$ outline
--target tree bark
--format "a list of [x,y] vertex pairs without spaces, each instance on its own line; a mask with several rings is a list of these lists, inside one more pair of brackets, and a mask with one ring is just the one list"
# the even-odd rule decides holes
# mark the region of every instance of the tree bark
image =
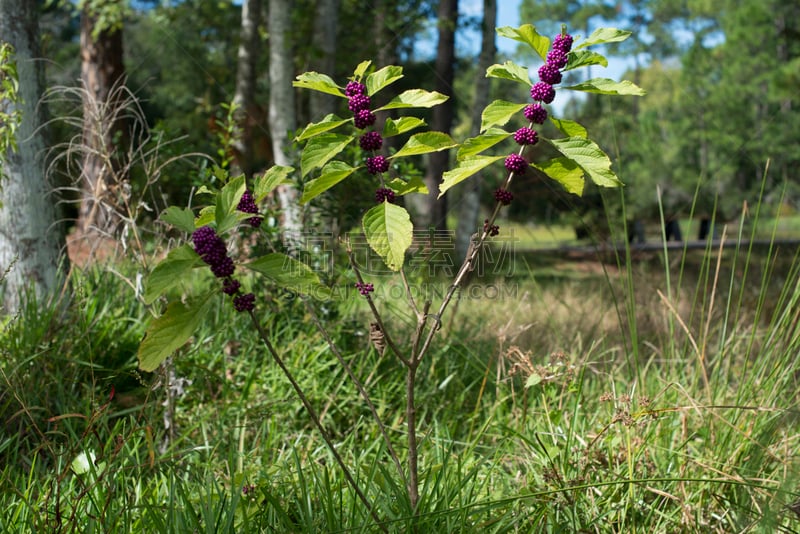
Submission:
[[[495,30],[497,14],[497,0],[483,0],[482,42],[475,82],[475,93],[473,98],[470,136],[476,136],[480,133],[481,115],[484,108],[488,105],[490,96],[490,80],[485,74],[487,69],[495,62],[496,50],[496,43]],[[470,236],[479,229],[480,199],[482,177],[480,173],[464,184],[459,211],[458,223],[456,231],[456,256],[461,259],[465,258],[470,244]]]
[[[435,72],[436,79],[435,90],[451,97],[446,102],[433,108],[431,129],[449,134],[452,126],[454,110],[453,89],[455,58],[455,32],[458,21],[458,0],[441,0],[439,4],[438,17],[438,39]],[[447,197],[438,198],[442,175],[449,167],[449,151],[441,151],[430,154],[425,180],[429,192],[426,199],[426,204],[422,218],[425,227],[432,227],[438,231],[447,231]]]
[[[340,5],[340,0],[318,0],[317,7],[314,33],[312,37],[313,53],[312,70],[334,76],[336,67],[336,58],[338,23],[338,13]],[[311,91],[309,104],[311,116],[315,121],[336,111],[338,97],[317,91]]]
[[30,290],[40,299],[53,296],[63,281],[63,271],[59,270],[60,252],[65,249],[64,234],[59,230],[52,190],[46,180],[45,141],[43,126],[45,122],[43,108],[38,105],[43,91],[43,62],[39,50],[38,8],[36,3],[16,0],[0,0],[0,35],[15,48],[19,82],[19,102],[1,101],[0,105],[8,112],[18,108],[21,112],[21,123],[16,133],[18,150],[6,152],[0,182],[0,274],[13,266],[4,278],[3,313],[14,313],[19,310],[22,294]]
[[81,76],[84,90],[83,99],[84,117],[81,180],[82,197],[79,212],[78,227],[85,237],[89,235],[112,237],[122,219],[116,209],[120,204],[118,197],[123,194],[122,187],[125,177],[121,175],[120,150],[125,144],[126,130],[121,110],[125,72],[123,64],[123,42],[121,29],[112,26],[100,27],[100,13],[91,11],[87,3],[81,13]]
[[256,67],[260,42],[258,29],[261,22],[261,0],[243,0],[241,8],[241,20],[240,41],[238,50],[236,82],[233,102],[237,107],[235,118],[237,125],[237,134],[232,144],[234,151],[234,168],[232,174],[244,173],[249,178],[254,171],[253,152],[253,132],[255,124]]
[[[291,4],[288,0],[269,0],[269,22],[268,27],[270,43],[269,60],[270,95],[269,102],[269,121],[275,165],[288,165],[292,162],[287,152],[290,147],[289,138],[296,129],[295,104],[292,83],[294,75],[291,48],[289,44],[287,34],[290,26]],[[284,243],[290,252],[298,250],[302,228],[301,215],[299,205],[299,191],[292,185],[283,185],[278,188],[277,193],[282,214],[282,231]]]

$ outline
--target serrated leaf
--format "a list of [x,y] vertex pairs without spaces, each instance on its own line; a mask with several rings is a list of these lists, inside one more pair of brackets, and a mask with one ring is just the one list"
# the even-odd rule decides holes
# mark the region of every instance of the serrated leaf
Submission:
[[464,141],[458,151],[457,156],[457,160],[461,160],[476,155],[508,138],[512,134],[499,128],[490,128],[482,134]]
[[585,127],[584,127],[575,121],[564,119],[558,119],[550,116],[550,121],[554,124],[556,128],[568,137],[577,137],[588,138],[588,133]]
[[385,105],[377,109],[376,111],[405,108],[430,108],[446,101],[449,97],[446,95],[433,91],[432,92],[419,89],[412,89],[403,92]]
[[339,134],[326,133],[313,138],[308,142],[301,155],[301,176],[305,177],[310,171],[323,166],[329,161],[338,155],[355,138],[351,136]]
[[213,206],[207,206],[202,209],[201,210],[194,222],[196,228],[208,225],[214,222],[216,218],[215,215],[216,207],[212,205]]
[[564,157],[552,159],[548,161],[531,164],[536,168],[543,172],[548,176],[561,184],[567,192],[582,196],[585,185],[584,171],[576,162]]
[[370,60],[365,60],[360,63],[356,68],[353,75],[354,79],[358,80],[362,79],[373,62]]
[[493,126],[503,126],[510,120],[513,115],[521,111],[527,104],[522,104],[514,103],[502,100],[495,100],[484,109],[481,119],[481,132],[482,132]]
[[294,87],[309,89],[326,93],[341,97],[345,97],[345,95],[333,80],[327,75],[315,72],[307,72],[297,76],[293,84]]
[[147,277],[143,297],[145,304],[151,304],[159,297],[165,294],[168,290],[186,280],[189,273],[195,268],[203,265],[203,261],[190,245],[185,244],[168,252],[167,257],[160,262]]
[[332,161],[323,168],[319,177],[306,183],[304,187],[300,203],[304,204],[331,188],[352,174],[356,169],[341,161]]
[[421,177],[417,176],[413,176],[406,182],[400,178],[396,177],[387,183],[387,187],[391,188],[395,193],[396,195],[400,196],[411,193],[429,194],[429,191],[425,183]]
[[217,234],[222,234],[237,224],[242,220],[241,213],[237,211],[238,204],[246,188],[245,180],[244,176],[240,176],[231,180],[225,185],[217,196],[215,214],[216,228]]
[[388,202],[384,202],[373,207],[364,214],[362,221],[362,225],[367,241],[372,249],[382,258],[384,262],[391,270],[398,271],[402,268],[406,252],[412,243],[413,227],[408,212],[402,207]]
[[254,196],[257,203],[261,201],[281,184],[287,182],[287,178],[290,173],[294,172],[294,168],[286,166],[274,165],[263,174],[255,178],[254,187]]
[[505,79],[521,83],[530,87],[532,85],[528,71],[526,67],[517,64],[507,60],[503,65],[496,64],[491,66],[487,69],[486,76],[494,78]]
[[403,147],[390,157],[390,159],[424,154],[449,149],[458,145],[450,136],[442,132],[433,132],[425,132],[412,135]]
[[325,132],[336,128],[350,121],[352,119],[343,119],[333,114],[329,114],[321,121],[316,123],[312,123],[307,126],[300,135],[295,138],[296,141],[303,141]]
[[633,33],[625,30],[621,30],[614,28],[598,28],[582,42],[574,48],[579,49],[598,44],[624,41]]
[[529,24],[524,24],[518,28],[506,27],[497,28],[497,33],[499,36],[509,38],[527,44],[545,61],[550,47],[550,39],[539,34],[533,25]]
[[604,187],[617,187],[623,185],[611,168],[611,162],[607,155],[591,140],[579,137],[569,137],[561,139],[548,140],[560,153],[581,167],[596,185]]
[[171,302],[162,316],[152,320],[140,345],[137,354],[140,370],[147,372],[154,371],[162,362],[184,344],[191,337],[207,313],[211,300],[210,294],[189,306],[179,301]]
[[443,173],[443,180],[439,187],[440,191],[439,198],[449,189],[478,172],[489,165],[504,158],[504,156],[473,156],[459,161],[456,167]]
[[596,52],[587,50],[575,50],[570,52],[569,51],[567,64],[563,69],[563,71],[567,71],[586,66],[595,65],[600,65],[604,67],[608,67],[608,61],[604,56]]
[[566,89],[598,94],[617,95],[623,95],[642,96],[646,94],[644,90],[627,80],[618,82],[607,78],[594,78],[575,85],[564,87]]
[[385,87],[404,77],[402,73],[403,69],[401,66],[388,65],[370,74],[366,77],[365,84],[367,88],[367,93],[370,97],[375,94]]
[[270,253],[251,262],[241,265],[244,267],[262,274],[283,288],[321,300],[326,300],[330,298],[330,290],[321,283],[317,274],[302,262],[281,253]]
[[190,208],[180,208],[176,206],[170,206],[160,214],[160,220],[177,228],[185,232],[191,233],[195,230],[194,219],[194,215]]
[[398,119],[387,118],[384,125],[382,137],[387,138],[404,133],[425,125],[425,121],[416,117],[406,116],[408,117],[402,117]]

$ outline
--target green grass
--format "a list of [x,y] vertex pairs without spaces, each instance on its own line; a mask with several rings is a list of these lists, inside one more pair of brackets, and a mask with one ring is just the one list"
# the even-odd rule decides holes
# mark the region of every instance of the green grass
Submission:
[[[513,276],[471,280],[474,288],[492,284],[502,291],[465,291],[419,372],[421,499],[416,517],[368,411],[298,302],[277,297],[264,312],[263,323],[332,435],[335,444],[390,532],[629,532],[791,532],[800,529],[799,517],[786,507],[799,500],[798,363],[800,352],[800,288],[795,250],[779,248],[671,251],[601,264],[524,254],[515,259]],[[282,375],[262,350],[247,321],[220,301],[208,322],[165,368],[151,375],[136,372],[135,352],[149,314],[119,277],[99,269],[74,275],[75,298],[65,307],[41,307],[32,302],[2,329],[0,340],[0,532],[375,532],[380,531],[346,482]],[[405,442],[403,372],[399,365],[369,347],[363,301],[354,297],[324,307],[335,339],[370,392],[402,456]],[[382,301],[398,340],[409,340],[413,323],[398,304]],[[728,230],[731,239],[780,234],[784,226],[766,221]],[[81,452],[97,459],[85,473],[71,467]]]

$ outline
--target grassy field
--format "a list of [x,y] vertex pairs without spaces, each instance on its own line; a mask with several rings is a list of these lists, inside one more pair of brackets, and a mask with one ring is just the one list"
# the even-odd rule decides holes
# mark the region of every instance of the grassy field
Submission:
[[[221,301],[191,341],[155,374],[137,373],[135,354],[150,315],[124,279],[101,267],[73,275],[74,298],[65,306],[46,308],[31,302],[20,315],[2,324],[0,338],[0,532],[410,532],[792,532],[800,530],[798,391],[800,296],[796,250],[776,247],[758,252],[739,248],[607,258],[605,263],[531,253],[515,254],[511,268],[470,280],[419,370],[420,504],[415,514],[368,410],[300,303],[284,293],[272,294],[260,317],[265,329],[303,388],[380,519],[380,527],[353,492],[283,376],[262,349],[247,320]],[[367,388],[401,456],[405,454],[404,373],[397,363],[368,344],[369,320],[363,300],[352,290],[333,302],[315,304],[316,312],[330,324],[332,336]],[[398,340],[410,340],[414,322],[400,302],[390,299],[392,281],[375,277],[388,297],[378,300]],[[116,265],[114,270],[135,277],[136,266]],[[764,235],[776,235],[778,225],[760,225]],[[426,290],[437,293],[439,281],[425,280]],[[751,237],[733,228],[730,239]]]

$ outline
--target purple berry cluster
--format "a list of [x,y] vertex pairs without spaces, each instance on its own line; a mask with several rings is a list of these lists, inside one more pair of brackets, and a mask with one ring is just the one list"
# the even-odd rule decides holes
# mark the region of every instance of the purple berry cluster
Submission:
[[[555,89],[553,86],[559,84],[562,79],[562,69],[568,64],[568,54],[571,49],[573,42],[572,36],[565,34],[556,35],[553,41],[551,50],[548,52],[545,64],[538,69],[538,73],[540,81],[533,85],[530,92],[532,99],[537,102],[551,103],[555,96]],[[532,122],[541,123],[528,116],[534,112],[531,112],[526,107],[525,112],[526,118]],[[536,118],[540,118],[537,114]]]
[[254,310],[255,297],[253,293],[241,294],[241,283],[231,277],[235,269],[233,261],[227,254],[227,249],[225,243],[210,226],[204,226],[196,230],[192,235],[194,249],[204,262],[209,265],[213,274],[218,278],[223,278],[223,292],[228,295],[234,296],[234,306],[237,311],[250,311]]
[[547,110],[538,103],[536,103],[527,105],[524,109],[524,114],[527,120],[535,124],[543,124],[546,120],[548,116]]
[[356,288],[362,296],[367,296],[374,291],[374,287],[372,283],[368,283],[356,282],[355,285]]
[[[255,202],[255,199],[251,191],[246,190],[243,194],[237,206],[237,210],[245,213],[254,214],[258,214],[258,208]],[[254,228],[260,227],[262,221],[262,217],[258,216],[247,219],[248,223]]]
[[499,202],[504,205],[509,205],[513,199],[513,195],[510,191],[500,188],[495,190],[494,194],[495,200]]
[[504,165],[509,172],[516,173],[524,173],[529,163],[521,156],[513,153],[506,157]]
[[389,160],[385,156],[380,155],[366,158],[366,166],[369,173],[374,175],[384,173],[388,171],[389,167]]
[[371,112],[369,108],[371,104],[365,85],[355,81],[349,81],[345,88],[345,94],[348,98],[348,108],[354,115],[354,123],[357,128],[363,129],[375,123],[376,119],[375,114]]
[[499,233],[499,226],[494,224],[490,225],[488,219],[485,219],[483,229],[484,233],[485,232],[491,237],[497,236]]
[[527,127],[522,127],[515,132],[514,136],[514,140],[520,145],[535,145],[538,141],[538,135],[536,131],[531,128]]
[[390,203],[394,201],[395,197],[395,193],[392,189],[381,187],[376,190],[375,194],[375,198],[376,202],[381,203],[385,201]]

